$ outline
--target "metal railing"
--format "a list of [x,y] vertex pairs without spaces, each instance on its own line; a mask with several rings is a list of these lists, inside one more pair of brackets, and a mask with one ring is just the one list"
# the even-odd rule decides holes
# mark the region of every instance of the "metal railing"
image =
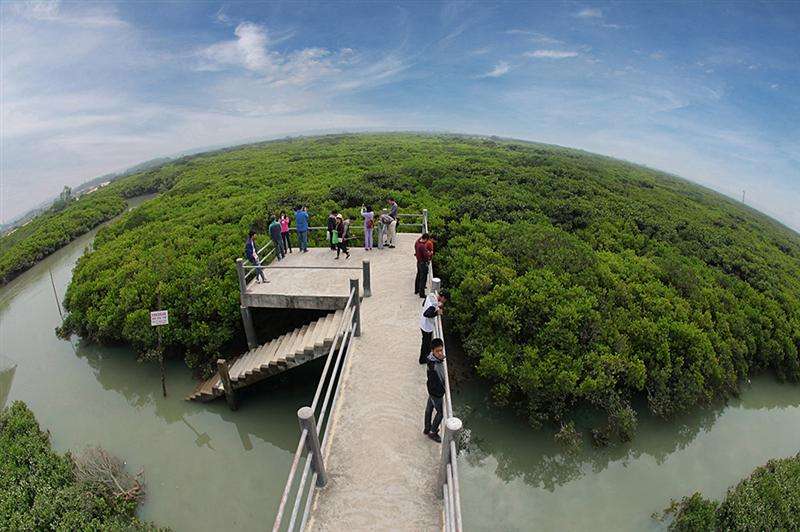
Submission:
[[[346,363],[349,354],[352,338],[361,335],[360,303],[359,284],[358,279],[350,279],[350,294],[334,342],[331,347],[311,404],[298,410],[298,418],[301,429],[300,439],[292,463],[273,526],[273,532],[282,531],[290,498],[294,492],[292,508],[285,530],[294,531],[300,518],[299,530],[303,529],[307,521],[315,493],[314,486],[323,487],[327,482],[323,456],[329,442],[330,415],[333,411],[339,396],[340,382],[339,375]],[[293,488],[304,453],[305,461],[297,488]],[[307,483],[310,472],[311,481]],[[304,510],[300,516],[301,505]]]
[[[442,451],[437,483],[437,495],[442,497],[444,506],[443,512],[444,528],[447,532],[461,532],[463,528],[461,512],[460,491],[457,458],[457,445],[456,438],[458,433],[462,428],[462,421],[453,414],[449,374],[445,350],[445,358],[443,362],[445,381],[444,420],[444,436],[442,440]],[[431,291],[438,296],[441,282],[434,275],[432,263],[429,268],[428,279]],[[434,338],[444,339],[443,325],[441,316],[436,316],[434,324]],[[426,209],[423,213],[422,229],[424,233],[429,233],[428,214]]]

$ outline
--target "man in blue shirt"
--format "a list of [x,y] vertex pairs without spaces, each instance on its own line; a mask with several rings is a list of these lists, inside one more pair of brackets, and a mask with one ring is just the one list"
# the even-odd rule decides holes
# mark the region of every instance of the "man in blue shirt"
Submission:
[[245,255],[249,262],[254,265],[257,273],[256,281],[257,283],[264,282],[268,282],[265,276],[257,255],[257,247],[255,241],[256,231],[251,230],[248,237],[245,248]]
[[308,252],[308,214],[306,205],[295,211],[295,223],[299,241],[299,245],[301,252]]

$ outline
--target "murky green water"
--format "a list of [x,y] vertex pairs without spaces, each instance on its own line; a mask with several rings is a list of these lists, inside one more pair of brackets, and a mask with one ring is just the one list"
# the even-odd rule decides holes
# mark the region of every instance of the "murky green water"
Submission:
[[169,363],[167,375],[168,398],[161,397],[158,364],[138,364],[129,349],[101,347],[60,340],[53,333],[60,320],[48,271],[52,271],[59,294],[62,298],[74,263],[95,235],[93,231],[51,256],[0,290],[0,404],[20,399],[33,409],[42,427],[49,430],[56,450],[79,450],[88,444],[98,444],[127,460],[132,471],[144,468],[148,494],[140,516],[179,531],[266,529],[271,526],[299,433],[295,411],[311,399],[320,367],[299,368],[273,383],[244,396],[239,411],[230,413],[224,401],[209,404],[190,403],[183,399],[196,385],[182,363]]
[[[58,293],[62,297],[74,264],[94,235],[94,231],[54,254],[0,290],[0,405],[17,398],[29,404],[59,450],[79,450],[87,444],[98,444],[127,460],[132,471],[144,467],[148,494],[140,516],[179,531],[267,529],[271,524],[299,434],[295,412],[312,397],[320,365],[300,368],[245,395],[239,412],[231,413],[223,401],[207,405],[183,401],[195,384],[181,362],[168,364],[168,399],[161,398],[158,365],[137,363],[129,349],[92,346],[57,339],[53,331],[60,321],[48,271],[52,271]],[[779,384],[766,377],[755,380],[739,399],[667,424],[642,415],[636,440],[628,445],[599,450],[587,446],[575,457],[563,456],[553,442],[552,432],[530,430],[514,416],[495,411],[487,400],[485,386],[474,380],[461,383],[453,401],[471,435],[470,445],[460,458],[462,505],[467,530],[646,530],[664,528],[649,516],[667,505],[669,500],[700,490],[711,496],[721,496],[728,487],[771,458],[800,452],[800,387]]]
[[652,520],[651,515],[664,509],[671,501],[699,490],[708,496],[721,498],[726,490],[771,458],[789,456],[800,452],[800,386],[777,384],[773,378],[764,376],[754,380],[735,401],[702,410],[668,424],[639,411],[639,429],[633,443],[598,450],[588,444],[575,456],[564,455],[555,443],[551,431],[532,431],[513,415],[500,414],[491,407],[485,386],[475,381],[464,382],[454,401],[461,405],[464,426],[470,430],[470,444],[459,460],[463,516],[470,530],[578,530],[595,531],[662,530],[667,524]]

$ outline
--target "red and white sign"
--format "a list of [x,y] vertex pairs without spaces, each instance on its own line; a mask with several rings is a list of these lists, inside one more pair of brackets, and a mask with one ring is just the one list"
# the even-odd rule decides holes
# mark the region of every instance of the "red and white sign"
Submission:
[[150,320],[151,326],[155,326],[166,325],[168,324],[168,310],[161,310],[157,311],[150,311]]

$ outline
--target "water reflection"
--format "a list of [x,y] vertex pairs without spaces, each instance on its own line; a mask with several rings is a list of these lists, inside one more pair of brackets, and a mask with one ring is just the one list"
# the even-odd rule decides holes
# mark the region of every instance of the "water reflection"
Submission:
[[800,406],[800,390],[795,386],[777,384],[772,377],[761,377],[758,383],[768,386],[772,393],[748,393],[747,386],[742,396],[725,403],[721,402],[667,422],[654,417],[642,405],[636,409],[639,421],[637,433],[632,442],[594,449],[588,442],[586,429],[591,425],[577,426],[584,429],[584,444],[578,453],[564,453],[554,440],[554,431],[550,429],[535,430],[527,426],[523,419],[497,411],[492,405],[487,391],[479,384],[466,385],[461,396],[453,400],[460,404],[459,413],[469,431],[463,458],[471,467],[483,466],[489,456],[497,462],[494,474],[506,483],[519,478],[529,485],[552,491],[562,484],[575,480],[589,472],[598,473],[607,468],[610,463],[620,462],[624,465],[644,457],[652,458],[656,465],[662,465],[672,454],[685,448],[701,434],[710,430],[724,411],[730,407],[751,410],[776,409]]
[[[116,392],[132,406],[138,409],[150,408],[155,415],[169,424],[180,422],[195,434],[195,444],[214,450],[208,429],[198,425],[198,420],[190,422],[187,418],[199,413],[212,414],[235,426],[244,449],[253,450],[252,438],[256,438],[290,452],[296,448],[297,436],[293,431],[287,431],[284,427],[297,425],[296,411],[310,400],[320,372],[322,359],[301,366],[240,392],[241,398],[239,411],[231,412],[223,400],[207,403],[197,403],[184,400],[196,384],[183,363],[177,360],[166,360],[166,380],[168,397],[164,398],[161,393],[159,368],[156,363],[138,362],[130,348],[102,346],[79,340],[76,346],[77,356],[87,361],[96,380],[104,389]],[[207,421],[203,415],[200,422]]]

